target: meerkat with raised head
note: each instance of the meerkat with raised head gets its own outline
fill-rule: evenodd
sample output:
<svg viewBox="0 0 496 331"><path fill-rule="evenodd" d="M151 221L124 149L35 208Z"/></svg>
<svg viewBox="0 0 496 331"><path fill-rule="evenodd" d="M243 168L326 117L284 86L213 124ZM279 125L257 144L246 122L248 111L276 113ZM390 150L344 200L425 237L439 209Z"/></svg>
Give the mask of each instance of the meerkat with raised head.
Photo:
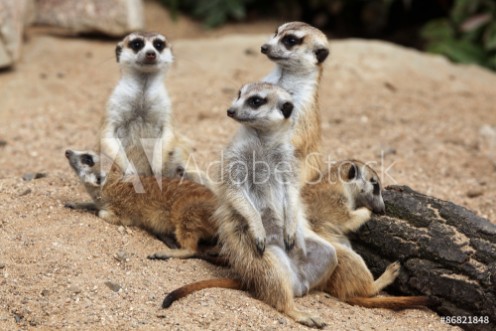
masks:
<svg viewBox="0 0 496 331"><path fill-rule="evenodd" d="M318 96L319 85L323 69L323 64L329 54L328 38L319 29L302 22L290 22L282 25L277 28L274 36L266 43L261 46L261 52L267 56L270 60L276 63L276 68L263 80L280 86L288 91L292 95L295 105L293 143L297 157L300 161L301 174L300 179L303 185L320 173L322 168L321 147L321 125Z"/></svg>
<svg viewBox="0 0 496 331"><path fill-rule="evenodd" d="M164 77L173 60L171 47L166 37L158 33L140 33L136 32L128 35L116 46L115 52L117 61L121 69L121 78L112 93L107 105L107 111L100 139L100 151L115 160L116 164L127 174L133 174L162 177L175 177L177 166L185 168L192 150L185 138L176 134L174 130L170 99L164 83ZM200 182L205 180L200 173L188 168L185 172L185 177Z"/></svg>
<svg viewBox="0 0 496 331"><path fill-rule="evenodd" d="M94 201L99 217L112 224L121 224L127 226L138 226L155 235L167 243L171 236L175 237L181 249L170 249L160 254L171 257L186 258L194 256L200 249L199 245L205 244L206 247L215 243L217 228L211 217L217 205L216 197L210 189L195 182L180 178L169 178L165 177L158 179L154 176L125 175L116 165L112 165L112 159L92 151L79 151L67 150L65 154L71 166ZM144 193L135 192L136 180L144 189Z"/></svg>
<svg viewBox="0 0 496 331"><path fill-rule="evenodd" d="M389 265L381 276L376 281L360 255L353 250L346 234L357 229L371 218L371 210L379 214L385 213L385 207L381 192L382 188L378 175L371 167L359 161L353 160L339 161L322 177L322 181L304 186L302 190L302 198L308 208L307 217L312 230L332 244L336 251L338 264L326 281L316 288L324 291L349 304L372 308L403 309L431 305L430 299L424 296L380 297L374 297L384 288L394 282L400 271L400 265L397 261ZM175 301L193 292L207 288L215 287L235 289L242 289L241 281L225 278L208 280L189 284L173 291L165 298L164 305L169 306Z"/></svg>
<svg viewBox="0 0 496 331"><path fill-rule="evenodd" d="M221 255L227 259L232 269L239 277L241 286L251 291L258 298L302 324L320 328L325 325L319 318L296 308L294 302L294 296L302 296L328 278L336 264L335 250L331 245L311 231L306 220L303 206L300 199L297 165L291 140L293 104L290 94L278 86L267 83L252 83L242 87L237 98L226 114L242 125L224 153L219 185L216 191L220 204L213 217L218 225L219 242L222 244ZM164 301L163 307L167 307L168 303Z"/></svg>

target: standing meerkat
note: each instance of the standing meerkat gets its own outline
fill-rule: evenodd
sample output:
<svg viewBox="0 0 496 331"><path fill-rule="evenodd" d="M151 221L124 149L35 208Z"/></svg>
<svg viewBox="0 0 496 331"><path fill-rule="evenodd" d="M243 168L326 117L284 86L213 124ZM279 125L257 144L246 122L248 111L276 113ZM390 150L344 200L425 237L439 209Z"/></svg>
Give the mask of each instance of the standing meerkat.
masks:
<svg viewBox="0 0 496 331"><path fill-rule="evenodd" d="M303 206L300 199L297 165L291 140L292 123L290 117L293 111L292 97L283 89L270 83L252 83L242 87L237 98L227 112L228 116L242 124L232 141L224 153L220 182L217 192L220 204L214 215L214 219L218 224L219 240L222 244L221 253L228 261L234 272L239 275L241 286L253 292L255 296L300 323L308 326L321 328L325 325L319 318L296 308L294 302L294 296L301 296L327 279L337 263L334 248L310 229L306 220ZM167 307L167 301L162 306Z"/></svg>
<svg viewBox="0 0 496 331"><path fill-rule="evenodd" d="M302 22L290 22L282 25L277 28L274 36L266 43L261 46L261 52L267 56L270 60L276 63L276 67L263 81L279 85L291 94L295 105L293 143L297 157L300 161L301 174L300 179L303 185L320 174L323 165L321 155L321 125L318 96L318 91L324 63L329 54L328 38L318 29Z"/></svg>
<svg viewBox="0 0 496 331"><path fill-rule="evenodd" d="M302 190L302 198L308 207L307 217L313 231L333 245L336 251L338 264L327 280L317 287L342 301L355 305L371 308L403 309L431 305L430 298L423 296L374 297L384 288L393 282L400 273L400 264L396 262L389 265L381 276L376 281L360 255L353 250L346 234L357 229L363 224L370 219L371 210L377 213L384 213L385 209L384 203L381 193L381 185L377 173L370 167L362 162L354 160L339 161L324 175L319 183L305 185ZM193 292L207 288L215 287L235 289L242 289L242 284L238 280L225 278L201 281L189 284L173 291L165 298L164 305L169 306L175 301Z"/></svg>
<svg viewBox="0 0 496 331"><path fill-rule="evenodd" d="M65 154L71 166L93 200L99 217L112 224L121 224L127 226L138 226L150 232L171 245L170 237L174 236L182 249L170 249L163 253L171 257L177 257L184 258L191 257L201 250L198 245L203 244L207 245L215 243L217 228L211 217L216 208L217 202L215 195L206 187L195 182L183 179L162 177L158 183L155 176L142 176L132 175L124 176L121 170L109 158L91 151L79 151L67 150ZM144 193L137 193L134 188L136 179L144 186ZM107 173L103 169L110 169Z"/></svg>
<svg viewBox="0 0 496 331"><path fill-rule="evenodd" d="M148 176L154 175L158 177L166 176L171 177L175 176L178 167L185 167L185 163L192 151L185 139L174 132L171 104L164 82L165 74L173 61L173 57L170 45L166 37L158 33L131 33L118 43L115 50L116 58L121 70L121 77L110 98L107 105L107 111L101 135L101 152L114 159L116 164L127 174L136 174ZM195 172L188 169L185 177L199 181L203 179Z"/></svg>

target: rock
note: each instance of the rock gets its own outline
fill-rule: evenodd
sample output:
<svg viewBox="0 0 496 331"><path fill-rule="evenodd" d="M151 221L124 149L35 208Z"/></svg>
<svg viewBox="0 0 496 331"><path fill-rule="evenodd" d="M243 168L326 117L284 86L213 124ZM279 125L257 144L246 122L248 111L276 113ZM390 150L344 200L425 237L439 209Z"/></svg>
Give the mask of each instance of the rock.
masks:
<svg viewBox="0 0 496 331"><path fill-rule="evenodd" d="M72 285L68 287L69 292L76 294L77 294L81 293L81 289L74 285Z"/></svg>
<svg viewBox="0 0 496 331"><path fill-rule="evenodd" d="M129 260L129 256L125 251L119 250L114 257L117 261L122 262L130 261Z"/></svg>
<svg viewBox="0 0 496 331"><path fill-rule="evenodd" d="M49 290L45 289L44 288L41 292L41 295L45 297L49 295L50 294Z"/></svg>
<svg viewBox="0 0 496 331"><path fill-rule="evenodd" d="M4 269L5 267L5 263L1 262L0 263L0 269Z"/></svg>
<svg viewBox="0 0 496 331"><path fill-rule="evenodd" d="M24 196L31 193L33 191L29 188L25 190L20 193L19 194L20 198L22 196Z"/></svg>
<svg viewBox="0 0 496 331"><path fill-rule="evenodd" d="M7 145L7 141L3 140L0 140L0 147L5 147Z"/></svg>
<svg viewBox="0 0 496 331"><path fill-rule="evenodd" d="M466 192L466 196L469 198L475 198L480 196L483 195L484 191L480 189L471 189Z"/></svg>
<svg viewBox="0 0 496 331"><path fill-rule="evenodd" d="M22 179L25 181L30 181L34 179L38 179L46 177L48 175L45 173L41 173L35 172L37 173L27 173L22 176Z"/></svg>
<svg viewBox="0 0 496 331"><path fill-rule="evenodd" d="M121 36L133 31L144 29L144 13L142 0L90 0L84 1L62 0L37 0L37 10L36 23L64 28L76 33L100 33L112 36Z"/></svg>
<svg viewBox="0 0 496 331"><path fill-rule="evenodd" d="M0 0L0 68L12 66L20 57L23 32L26 22L26 18L33 3L31 0L19 0L15 1L9 0Z"/></svg>
<svg viewBox="0 0 496 331"><path fill-rule="evenodd" d="M109 281L105 282L105 285L111 289L111 290L115 292L119 292L122 288L119 284Z"/></svg>

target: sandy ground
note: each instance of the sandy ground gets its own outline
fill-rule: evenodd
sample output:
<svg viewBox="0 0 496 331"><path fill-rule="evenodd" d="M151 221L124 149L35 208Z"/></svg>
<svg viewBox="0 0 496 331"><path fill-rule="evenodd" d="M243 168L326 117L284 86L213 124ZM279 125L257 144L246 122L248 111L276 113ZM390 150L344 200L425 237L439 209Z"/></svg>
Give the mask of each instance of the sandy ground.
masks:
<svg viewBox="0 0 496 331"><path fill-rule="evenodd" d="M63 156L66 148L94 148L106 100L119 76L113 53L115 42L52 37L31 30L22 59L15 70L0 73L0 142L0 191L0 329L82 329L267 330L306 329L246 294L232 290L210 289L185 298L166 311L159 308L164 294L182 284L223 274L222 270L201 261L192 260L148 261L145 256L162 248L162 243L138 229L109 225L92 214L63 209L64 202L88 200ZM331 42L332 54L325 69L321 90L324 149L331 159L355 158L376 163L376 169L384 172L384 184L407 184L418 190L465 206L495 222L496 162L496 142L491 141L491 126L496 126L496 75L477 67L452 65L440 58L378 42L347 40ZM276 26L270 22L250 27L236 26L214 32L182 31L183 19L177 27L160 21L155 7L148 7L150 29L171 33L176 61L167 78L167 85L173 101L177 129L194 140L198 165L204 169L215 160L238 126L224 115L240 84L261 79L273 66L257 50ZM400 312L352 307L317 291L296 301L299 305L320 314L332 330L441 330L453 328L442 324L436 314L428 310L409 310ZM36 172L45 173L46 177L29 181L22 180L23 175ZM256 35L236 34L247 31L264 32Z"/></svg>

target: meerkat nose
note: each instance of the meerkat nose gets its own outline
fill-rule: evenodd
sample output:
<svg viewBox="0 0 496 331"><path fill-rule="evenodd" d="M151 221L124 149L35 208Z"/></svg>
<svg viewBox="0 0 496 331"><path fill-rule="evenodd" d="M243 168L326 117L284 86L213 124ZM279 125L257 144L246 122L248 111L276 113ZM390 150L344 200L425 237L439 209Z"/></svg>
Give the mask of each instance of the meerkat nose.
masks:
<svg viewBox="0 0 496 331"><path fill-rule="evenodd" d="M66 150L65 153L66 158L68 158L74 153L70 150Z"/></svg>
<svg viewBox="0 0 496 331"><path fill-rule="evenodd" d="M265 44L261 46L261 53L266 54L267 54L267 53L269 50L269 45Z"/></svg>
<svg viewBox="0 0 496 331"><path fill-rule="evenodd" d="M153 51L149 51L147 52L146 53L146 58L152 60L156 59L156 53Z"/></svg>
<svg viewBox="0 0 496 331"><path fill-rule="evenodd" d="M234 116L235 112L236 111L232 108L229 108L227 111L227 116L232 117Z"/></svg>

